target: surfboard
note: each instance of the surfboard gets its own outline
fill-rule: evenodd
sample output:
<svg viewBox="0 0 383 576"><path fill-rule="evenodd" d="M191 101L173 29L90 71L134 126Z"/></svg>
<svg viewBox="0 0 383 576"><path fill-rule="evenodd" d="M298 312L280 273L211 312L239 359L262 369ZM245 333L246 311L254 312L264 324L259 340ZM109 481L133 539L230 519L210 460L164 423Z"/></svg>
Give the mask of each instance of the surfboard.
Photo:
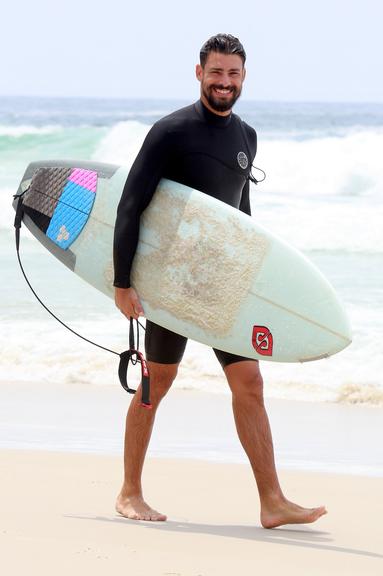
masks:
<svg viewBox="0 0 383 576"><path fill-rule="evenodd" d="M161 180L150 204L141 217L139 241L132 269L132 284L139 294L146 318L175 332L218 349L256 359L280 362L302 362L327 357L345 348L351 341L351 328L344 307L331 285L317 268L301 253L266 229L253 218L201 192L168 180ZM76 274L109 297L114 297L113 278L113 237L117 206L129 171L127 167L93 162L63 161L44 161L29 163L16 194L22 196L24 224L51 253Z"/></svg>

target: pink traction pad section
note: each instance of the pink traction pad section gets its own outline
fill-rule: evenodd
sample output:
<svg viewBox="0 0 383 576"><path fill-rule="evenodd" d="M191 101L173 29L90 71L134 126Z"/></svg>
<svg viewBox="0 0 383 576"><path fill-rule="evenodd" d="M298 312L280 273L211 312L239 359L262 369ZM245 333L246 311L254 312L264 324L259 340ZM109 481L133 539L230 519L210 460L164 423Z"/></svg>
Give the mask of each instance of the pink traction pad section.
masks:
<svg viewBox="0 0 383 576"><path fill-rule="evenodd" d="M85 169L75 168L71 173L68 179L69 180L91 191L92 192L96 193L97 183L97 172Z"/></svg>

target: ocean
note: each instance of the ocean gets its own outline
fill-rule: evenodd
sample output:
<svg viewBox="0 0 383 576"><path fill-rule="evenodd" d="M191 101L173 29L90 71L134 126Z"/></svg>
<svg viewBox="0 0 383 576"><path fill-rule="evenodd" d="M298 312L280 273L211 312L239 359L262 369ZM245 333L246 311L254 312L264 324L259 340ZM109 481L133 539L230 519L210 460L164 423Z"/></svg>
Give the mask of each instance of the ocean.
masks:
<svg viewBox="0 0 383 576"><path fill-rule="evenodd" d="M350 316L354 334L353 344L344 351L328 359L304 364L262 363L266 397L316 402L363 403L383 405L383 355L380 348L383 337L383 237L382 231L383 201L383 104L277 103L244 101L238 103L236 110L258 133L258 153L254 165L266 171L267 179L250 190L253 217L303 252L320 268L337 290ZM18 268L14 244L12 197L28 163L33 160L64 158L131 164L150 126L158 119L189 102L157 100L114 100L2 97L0 101L0 253L1 263L0 306L0 382L52 382L68 385L79 383L91 386L118 386L116 357L77 339L49 316L34 299ZM21 255L28 277L40 296L56 315L86 337L118 352L128 347L128 325L112 302L57 263L23 227L21 241ZM203 390L226 395L229 391L211 349L190 341L176 384L178 388ZM131 384L137 383L138 373L133 372Z"/></svg>

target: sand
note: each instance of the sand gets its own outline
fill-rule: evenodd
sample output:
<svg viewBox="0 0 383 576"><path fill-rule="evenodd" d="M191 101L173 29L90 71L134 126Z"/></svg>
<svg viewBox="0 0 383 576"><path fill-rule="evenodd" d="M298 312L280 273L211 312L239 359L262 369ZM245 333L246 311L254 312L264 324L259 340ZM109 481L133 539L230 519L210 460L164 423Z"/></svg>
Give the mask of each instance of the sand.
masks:
<svg viewBox="0 0 383 576"><path fill-rule="evenodd" d="M0 384L0 549L1 573L7 576L31 574L46 575L97 575L123 572L133 576L214 576L260 574L306 576L348 575L383 575L383 542L382 453L383 413L381 408L268 400L281 483L287 497L304 506L326 505L329 513L315 524L266 530L260 526L258 495L249 465L238 459L242 452L235 435L229 397L186 391L172 391L161 407L144 473L145 496L150 504L169 516L166 523L137 522L125 519L115 513L114 503L122 481L122 444L124 417L130 398L120 387L17 382Z"/></svg>
<svg viewBox="0 0 383 576"><path fill-rule="evenodd" d="M125 573L130 575L199 576L244 574L347 575L383 575L383 535L381 518L383 514L382 480L378 478L283 470L280 475L286 496L306 506L326 504L329 513L315 524L265 530L260 526L258 497L248 465L213 463L191 460L148 459L144 474L147 500L156 508L169 515L166 523L136 522L122 518L114 512L114 501L121 482L121 459L115 456L61 453L41 451L1 450L0 539L2 573L8 576L30 574L44 575Z"/></svg>

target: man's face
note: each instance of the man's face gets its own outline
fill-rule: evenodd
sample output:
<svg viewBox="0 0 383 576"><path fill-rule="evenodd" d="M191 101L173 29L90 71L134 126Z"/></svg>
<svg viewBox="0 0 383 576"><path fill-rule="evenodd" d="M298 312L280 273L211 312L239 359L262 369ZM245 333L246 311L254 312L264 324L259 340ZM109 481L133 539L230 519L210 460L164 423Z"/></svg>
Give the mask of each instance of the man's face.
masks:
<svg viewBox="0 0 383 576"><path fill-rule="evenodd" d="M241 94L242 86L245 76L245 70L240 56L236 54L224 54L217 52L210 52L208 56L204 67L198 64L196 67L196 75L201 84L201 100L210 110L217 114L225 116L229 114L234 104Z"/></svg>

